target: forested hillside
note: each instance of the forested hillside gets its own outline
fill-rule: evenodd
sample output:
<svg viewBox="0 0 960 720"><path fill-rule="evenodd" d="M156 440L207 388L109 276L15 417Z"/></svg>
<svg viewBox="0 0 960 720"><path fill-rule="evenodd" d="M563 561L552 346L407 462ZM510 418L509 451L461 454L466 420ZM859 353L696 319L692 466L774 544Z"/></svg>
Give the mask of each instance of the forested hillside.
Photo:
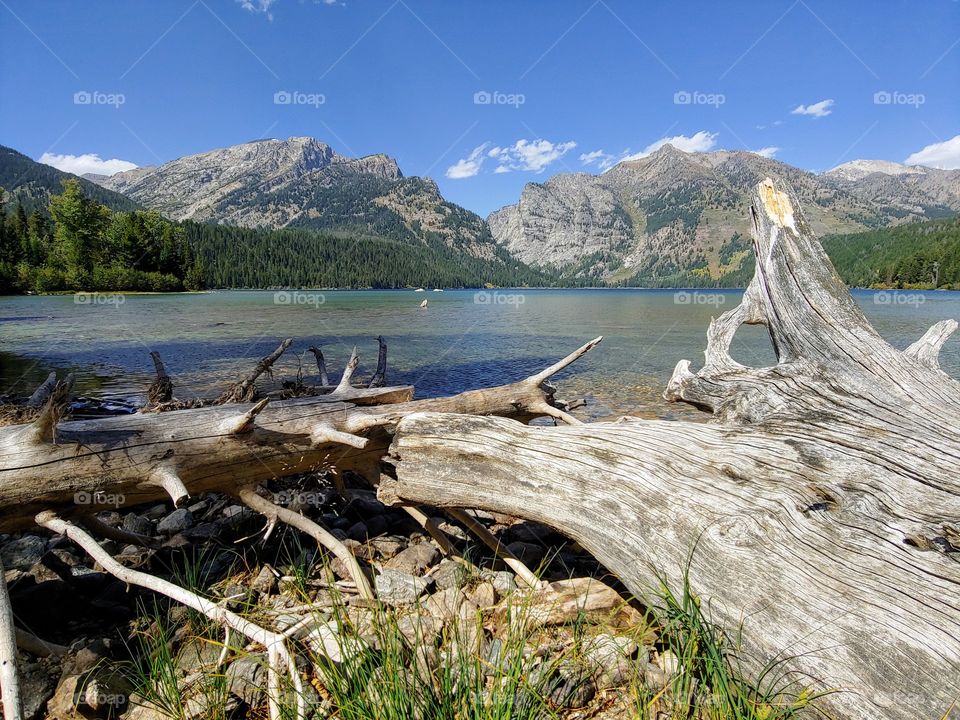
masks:
<svg viewBox="0 0 960 720"><path fill-rule="evenodd" d="M0 206L0 293L61 291L66 290L127 290L164 291L203 287L203 267L186 241L183 229L153 211L113 212L85 194L85 188L77 178L65 180L62 194L50 196L46 207L28 210L18 202L9 211Z"/></svg>
<svg viewBox="0 0 960 720"><path fill-rule="evenodd" d="M919 222L849 235L833 235L823 238L822 242L842 278L850 285L859 287L878 286L901 288L935 288L960 289L960 217L950 219Z"/></svg>
<svg viewBox="0 0 960 720"><path fill-rule="evenodd" d="M492 262L472 257L438 245L431 247L412 245L400 241L318 233L313 231L289 229L271 231L186 222L182 224L190 243L205 263L207 286L225 288L304 287L396 288L413 286L452 287L547 285L554 284L554 277L530 268L517 261Z"/></svg>

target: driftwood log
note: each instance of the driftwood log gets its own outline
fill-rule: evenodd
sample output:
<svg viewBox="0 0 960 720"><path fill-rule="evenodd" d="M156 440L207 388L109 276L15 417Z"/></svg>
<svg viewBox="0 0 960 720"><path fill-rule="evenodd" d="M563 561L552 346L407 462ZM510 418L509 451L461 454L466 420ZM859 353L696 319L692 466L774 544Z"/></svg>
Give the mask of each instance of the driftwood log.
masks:
<svg viewBox="0 0 960 720"><path fill-rule="evenodd" d="M553 526L579 541L641 598L664 577L677 586L689 561L689 580L715 617L734 632L743 623L746 656L756 669L779 658L807 681L838 690L823 701L833 716L859 720L941 720L960 702L960 384L940 370L936 356L957 322L944 320L902 352L882 340L856 305L803 218L797 198L783 184L766 179L755 188L752 210L756 274L738 307L713 320L707 333L706 362L697 373L681 360L665 392L667 399L689 403L714 414L709 423L636 420L574 427L528 427L508 419L418 413L402 418L391 448L396 479L381 481L379 495L385 502L471 507L525 517ZM779 362L771 368L748 368L731 359L728 347L742 323L766 325Z"/></svg>
<svg viewBox="0 0 960 720"><path fill-rule="evenodd" d="M436 399L410 400L412 387L354 388L349 379L356 364L356 354L351 359L337 388L328 394L273 402L267 397L256 403L235 403L156 413L142 413L92 420L59 422L72 379L49 388L45 405L31 424L0 427L0 532L31 527L38 512L48 511L67 517L170 497L178 507L190 496L210 490L236 494L250 485L314 470L356 470L376 483L379 478L379 464L389 445L391 428L406 414L428 411L510 416L525 420L538 416L564 416L547 379L595 346L598 338L542 372L515 383ZM232 395L252 396L254 380L243 380Z"/></svg>

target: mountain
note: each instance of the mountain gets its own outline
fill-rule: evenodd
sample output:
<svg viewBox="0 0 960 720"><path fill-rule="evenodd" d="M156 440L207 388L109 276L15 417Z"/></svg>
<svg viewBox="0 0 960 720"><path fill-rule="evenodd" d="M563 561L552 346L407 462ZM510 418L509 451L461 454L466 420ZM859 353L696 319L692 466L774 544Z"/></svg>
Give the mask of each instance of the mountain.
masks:
<svg viewBox="0 0 960 720"><path fill-rule="evenodd" d="M852 233L898 223L950 215L960 210L960 172L910 167L868 161L849 163L820 176L753 153L732 151L686 153L667 144L646 157L620 163L601 175L582 173L560 174L544 182L525 185L518 203L496 211L487 218L495 240L520 260L538 267L557 269L566 278L588 279L596 283L653 286L743 285L749 280L753 265L748 219L750 189L767 175L783 178L797 191L813 229L820 235Z"/></svg>
<svg viewBox="0 0 960 720"><path fill-rule="evenodd" d="M38 162L13 149L0 145L0 186L4 191L1 203L6 207L15 206L18 202L28 214L37 208L45 211L50 195L62 193L63 189L63 180L72 178L79 180L84 193L89 197L113 210L128 211L137 209L137 203L121 194L105 188L91 181Z"/></svg>
<svg viewBox="0 0 960 720"><path fill-rule="evenodd" d="M395 160L382 154L353 158L338 154L329 146L310 137L295 137L284 140L260 140L180 158L156 167L144 167L106 177L95 178L97 182L171 218L266 229L299 228L391 240L433 247L443 246L486 260L502 261L508 256L493 241L485 222L479 216L444 200L434 182L428 178L404 177Z"/></svg>

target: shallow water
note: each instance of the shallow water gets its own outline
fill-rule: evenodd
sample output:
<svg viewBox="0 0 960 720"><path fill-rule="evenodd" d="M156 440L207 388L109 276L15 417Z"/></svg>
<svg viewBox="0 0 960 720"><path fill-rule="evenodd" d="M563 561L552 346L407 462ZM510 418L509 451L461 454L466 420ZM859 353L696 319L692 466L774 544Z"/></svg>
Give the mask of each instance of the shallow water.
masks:
<svg viewBox="0 0 960 720"><path fill-rule="evenodd" d="M179 398L209 394L249 370L286 337L296 338L292 348L276 366L276 377L294 377L301 357L306 379L316 381L312 355L303 353L311 345L321 345L332 377L336 378L356 344L362 357L358 377L369 376L377 360L376 335L383 335L389 346L389 384L413 383L418 397L436 396L515 380L539 370L597 335L605 336L602 345L555 378L561 397L587 396L592 418L623 412L668 416L681 410L662 401L660 395L678 359L690 359L695 369L702 361L709 318L739 303L740 291L691 292L626 290L529 290L485 292L340 291L276 293L271 291L228 291L197 294L97 296L0 297L0 393L29 393L53 369L74 371L79 392L96 397L139 397L154 377L149 351L158 350L174 380ZM960 292L880 293L859 290L853 294L881 335L897 347L905 348L937 320L960 317ZM743 364L758 366L773 363L773 354L764 328L742 327L731 352ZM951 375L960 376L960 347L952 340L943 351L942 366Z"/></svg>

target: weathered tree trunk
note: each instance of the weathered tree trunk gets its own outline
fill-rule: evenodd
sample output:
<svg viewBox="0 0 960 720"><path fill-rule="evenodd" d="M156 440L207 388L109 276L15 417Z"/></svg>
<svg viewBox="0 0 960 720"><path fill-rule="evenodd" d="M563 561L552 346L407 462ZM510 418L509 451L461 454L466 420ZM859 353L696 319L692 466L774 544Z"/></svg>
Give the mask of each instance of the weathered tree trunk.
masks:
<svg viewBox="0 0 960 720"><path fill-rule="evenodd" d="M960 695L960 385L939 369L936 354L957 323L939 322L918 342L901 352L882 340L857 307L801 215L796 197L781 184L767 179L756 187L752 210L757 272L740 305L712 322L707 334L706 363L696 374L681 360L665 395L714 413L708 424L625 419L617 423L572 427L527 427L507 419L428 414L408 415L400 422L391 451L396 463L396 481L381 481L379 493L384 501L472 507L521 516L554 526L579 541L641 598L658 583L658 571L677 585L690 558L689 581L728 629L744 623L746 648L756 667L774 658L790 658L789 667L840 691L824 701L839 718L915 720L944 718ZM774 367L754 369L737 364L727 352L734 334L742 323L767 325L778 360Z"/></svg>
<svg viewBox="0 0 960 720"><path fill-rule="evenodd" d="M95 420L58 422L71 382L63 382L49 389L47 402L34 423L0 428L0 531L29 527L37 513L48 510L63 517L169 497L179 506L191 495L212 490L236 494L242 489L271 479L319 469L359 469L376 482L380 462L390 444L389 430L407 413L426 411L504 415L524 419L563 412L553 403L553 389L545 380L595 346L595 340L543 372L511 384L442 398L360 407L356 404L369 400L392 401L410 397L411 388L354 388L348 383L356 361L352 358L337 389L326 395L273 402L266 398L255 404L228 404L176 411L128 415ZM237 385L244 397L253 393L253 378Z"/></svg>

